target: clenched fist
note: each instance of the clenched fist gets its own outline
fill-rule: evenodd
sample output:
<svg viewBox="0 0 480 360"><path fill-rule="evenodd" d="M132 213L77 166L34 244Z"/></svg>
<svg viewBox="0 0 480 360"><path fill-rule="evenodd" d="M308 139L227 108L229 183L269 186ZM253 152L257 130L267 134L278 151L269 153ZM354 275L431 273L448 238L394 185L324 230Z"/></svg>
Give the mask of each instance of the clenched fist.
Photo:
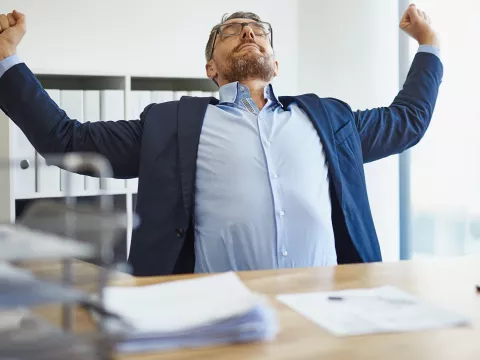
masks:
<svg viewBox="0 0 480 360"><path fill-rule="evenodd" d="M439 47L439 42L438 37L431 24L430 17L423 11L417 8L414 4L411 4L404 14L400 22L400 28L413 38L418 41L419 45L431 45Z"/></svg>
<svg viewBox="0 0 480 360"><path fill-rule="evenodd" d="M16 49L21 40L26 32L26 21L24 15L14 10L12 13L6 14L0 14L0 60L1 60L16 53Z"/></svg>

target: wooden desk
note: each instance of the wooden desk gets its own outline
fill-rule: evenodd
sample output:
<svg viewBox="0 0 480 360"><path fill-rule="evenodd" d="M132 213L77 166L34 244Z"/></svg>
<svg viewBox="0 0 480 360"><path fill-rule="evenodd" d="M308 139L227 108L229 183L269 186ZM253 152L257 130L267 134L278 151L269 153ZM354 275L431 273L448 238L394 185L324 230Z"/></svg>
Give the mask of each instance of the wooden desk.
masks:
<svg viewBox="0 0 480 360"><path fill-rule="evenodd" d="M251 290L269 295L277 308L281 329L276 340L268 343L257 343L233 345L210 348L118 357L125 360L182 359L286 359L336 359L340 360L361 359L444 360L480 359L480 296L476 291L475 286L480 280L480 255L456 258L360 265L354 265L320 268L271 271L240 272L239 276ZM341 338L335 337L275 300L276 294L319 291L337 289L376 287L389 284L393 285L437 305L460 312L471 317L474 323L472 327L398 334L386 334ZM118 278L114 281L114 285L145 285L192 277L190 276L170 276L172 277L132 278ZM80 313L77 319L82 326L87 326L90 322L86 313Z"/></svg>

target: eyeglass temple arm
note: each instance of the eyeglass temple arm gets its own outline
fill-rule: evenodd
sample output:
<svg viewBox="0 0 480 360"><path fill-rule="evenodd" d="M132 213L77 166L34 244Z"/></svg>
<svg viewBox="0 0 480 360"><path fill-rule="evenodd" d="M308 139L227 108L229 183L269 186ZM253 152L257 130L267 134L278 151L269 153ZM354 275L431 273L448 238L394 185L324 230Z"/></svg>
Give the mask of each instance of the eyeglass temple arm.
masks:
<svg viewBox="0 0 480 360"><path fill-rule="evenodd" d="M212 59L213 55L213 53L215 45L216 38L219 30L218 26L215 30L215 34L213 39L211 53L210 51L209 62Z"/></svg>

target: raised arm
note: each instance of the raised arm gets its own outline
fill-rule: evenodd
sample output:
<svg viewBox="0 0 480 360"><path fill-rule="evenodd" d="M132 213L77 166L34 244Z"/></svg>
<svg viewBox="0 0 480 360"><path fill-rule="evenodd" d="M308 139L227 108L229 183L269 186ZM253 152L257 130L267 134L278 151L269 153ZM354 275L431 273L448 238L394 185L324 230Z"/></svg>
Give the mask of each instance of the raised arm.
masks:
<svg viewBox="0 0 480 360"><path fill-rule="evenodd" d="M143 129L143 120L149 110L148 106L137 121L106 121L83 124L76 120L70 119L66 113L52 100L31 71L22 63L16 55L16 48L26 32L26 26L25 15L15 11L7 15L0 15L0 109L17 124L35 148L41 155L56 154L62 154L70 152L82 152L97 153L103 155L112 165L114 176L118 178L129 178L138 176L138 170L141 138Z"/></svg>
<svg viewBox="0 0 480 360"><path fill-rule="evenodd" d="M354 113L355 122L361 139L364 162L370 162L394 154L400 153L418 143L423 136L428 127L433 114L443 74L443 66L439 58L439 42L436 34L431 25L429 16L411 4L400 22L400 28L418 41L420 48L414 59L403 88L398 94L390 106L362 111L358 111Z"/></svg>

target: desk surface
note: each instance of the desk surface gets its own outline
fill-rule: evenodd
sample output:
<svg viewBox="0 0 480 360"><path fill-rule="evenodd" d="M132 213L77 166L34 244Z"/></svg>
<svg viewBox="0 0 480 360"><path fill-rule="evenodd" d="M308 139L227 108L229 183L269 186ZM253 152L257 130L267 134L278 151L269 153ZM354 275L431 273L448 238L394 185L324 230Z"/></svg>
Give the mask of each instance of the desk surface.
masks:
<svg viewBox="0 0 480 360"><path fill-rule="evenodd" d="M264 343L257 343L222 346L213 348L195 349L119 357L126 360L181 359L310 359L409 359L427 359L444 360L480 359L480 294L476 293L475 284L480 282L480 255L446 259L422 260L393 263L363 264L332 267L267 271L241 272L239 276L251 290L269 295L277 309L281 329L275 341ZM473 319L473 327L457 328L398 334L386 334L341 338L335 337L274 299L277 294L307 292L340 289L377 287L383 285L393 285L437 305L465 314ZM112 284L135 285L145 285L192 277L182 276L140 278L116 277ZM81 327L89 325L90 321L86 313L78 313L77 320ZM55 316L47 311L52 320Z"/></svg>

